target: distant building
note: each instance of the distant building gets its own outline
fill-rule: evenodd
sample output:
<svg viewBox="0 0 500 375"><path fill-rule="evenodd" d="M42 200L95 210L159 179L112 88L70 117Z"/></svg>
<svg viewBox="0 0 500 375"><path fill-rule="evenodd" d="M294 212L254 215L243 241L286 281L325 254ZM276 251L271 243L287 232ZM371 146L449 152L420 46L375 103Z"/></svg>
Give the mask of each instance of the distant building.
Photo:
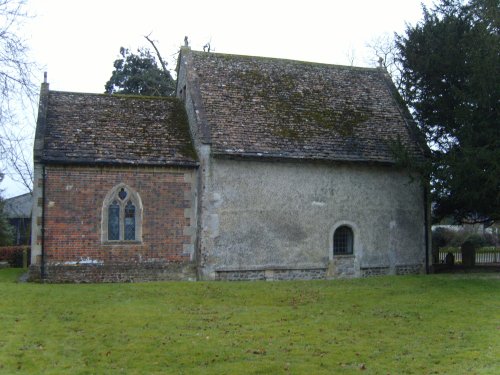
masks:
<svg viewBox="0 0 500 375"><path fill-rule="evenodd" d="M14 228L14 245L30 245L31 222L32 200L32 193L27 193L22 195L21 195L4 200L4 213L9 223Z"/></svg>

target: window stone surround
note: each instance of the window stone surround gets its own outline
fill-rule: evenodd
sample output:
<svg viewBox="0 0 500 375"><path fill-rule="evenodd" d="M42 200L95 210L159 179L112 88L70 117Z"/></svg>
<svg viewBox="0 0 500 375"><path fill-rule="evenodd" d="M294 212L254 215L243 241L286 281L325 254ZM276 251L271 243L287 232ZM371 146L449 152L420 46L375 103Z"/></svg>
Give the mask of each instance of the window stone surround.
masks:
<svg viewBox="0 0 500 375"><path fill-rule="evenodd" d="M126 244L138 244L142 243L142 233L143 211L142 201L139 194L133 189L124 183L117 184L107 194L103 202L101 218L101 241L103 245ZM120 216L120 240L108 240L108 208L113 201L118 201L120 205L120 212L124 212L124 208L127 202L131 201L135 207L135 240L124 240L124 218ZM123 189L130 195L123 199L119 198L119 192Z"/></svg>

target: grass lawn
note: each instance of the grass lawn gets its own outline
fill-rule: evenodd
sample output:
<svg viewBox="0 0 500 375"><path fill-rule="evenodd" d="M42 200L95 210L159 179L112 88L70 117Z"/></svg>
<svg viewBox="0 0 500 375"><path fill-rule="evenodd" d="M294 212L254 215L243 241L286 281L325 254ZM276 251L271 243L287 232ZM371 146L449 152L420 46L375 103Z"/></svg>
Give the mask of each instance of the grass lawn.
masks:
<svg viewBox="0 0 500 375"><path fill-rule="evenodd" d="M0 373L17 374L321 374L500 374L500 279L498 274L479 274L383 277L351 280L293 282L178 282L123 284L29 284L16 282L21 270L0 270Z"/></svg>

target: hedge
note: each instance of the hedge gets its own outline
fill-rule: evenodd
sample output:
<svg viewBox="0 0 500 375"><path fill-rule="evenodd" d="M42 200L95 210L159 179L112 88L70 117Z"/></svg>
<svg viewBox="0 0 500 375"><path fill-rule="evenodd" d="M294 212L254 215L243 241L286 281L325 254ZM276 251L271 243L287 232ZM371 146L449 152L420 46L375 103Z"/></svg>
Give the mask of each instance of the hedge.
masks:
<svg viewBox="0 0 500 375"><path fill-rule="evenodd" d="M23 254L26 250L27 256L27 261L29 266L30 262L30 258L31 250L30 246L4 246L0 248L0 262L7 261L11 267L16 267L23 268Z"/></svg>

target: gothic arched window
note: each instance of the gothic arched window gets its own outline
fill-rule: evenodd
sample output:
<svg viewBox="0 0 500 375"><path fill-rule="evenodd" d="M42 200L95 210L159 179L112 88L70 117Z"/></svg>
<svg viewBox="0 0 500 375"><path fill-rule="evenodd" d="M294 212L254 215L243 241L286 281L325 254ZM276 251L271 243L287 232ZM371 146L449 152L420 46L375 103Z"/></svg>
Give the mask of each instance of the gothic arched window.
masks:
<svg viewBox="0 0 500 375"><path fill-rule="evenodd" d="M142 204L139 195L133 190L125 184L119 184L112 189L107 195L103 203L102 216L102 242L119 241L132 241L137 242L142 240Z"/></svg>

